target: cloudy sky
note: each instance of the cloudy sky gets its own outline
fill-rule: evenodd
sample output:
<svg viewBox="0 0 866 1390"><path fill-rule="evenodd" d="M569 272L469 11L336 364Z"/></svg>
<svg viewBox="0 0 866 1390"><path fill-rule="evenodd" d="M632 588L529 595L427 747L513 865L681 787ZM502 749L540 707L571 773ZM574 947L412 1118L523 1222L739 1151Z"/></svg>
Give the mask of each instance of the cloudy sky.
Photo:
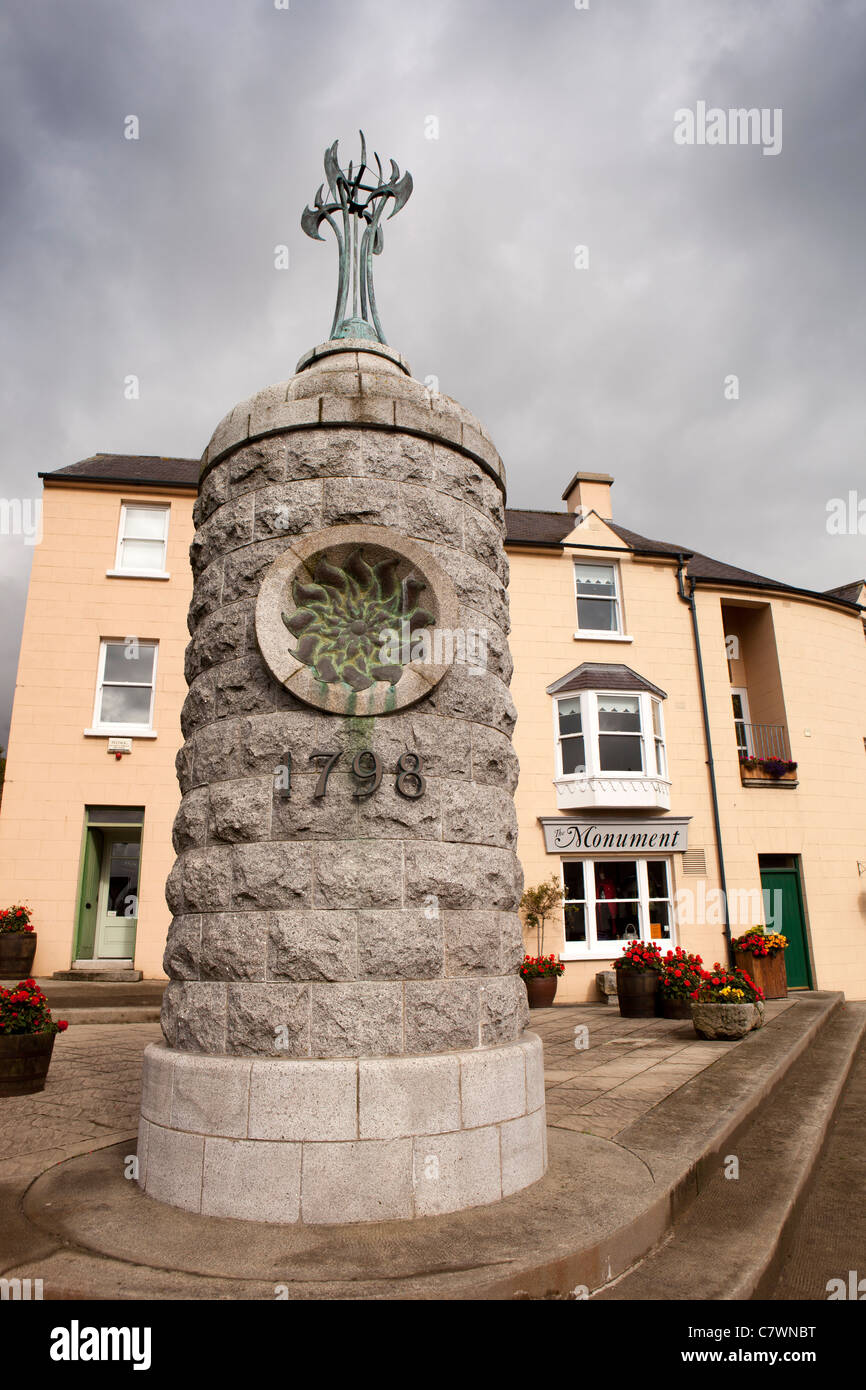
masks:
<svg viewBox="0 0 866 1390"><path fill-rule="evenodd" d="M348 159L363 127L372 146L414 174L415 194L387 231L375 283L386 338L485 422L507 465L511 506L559 509L562 489L577 467L615 474L614 516L626 525L806 587L827 588L866 573L866 537L827 534L827 502L866 487L862 463L866 9L863 0L588 0L414 0L287 0L123 0L6 0L0 25L0 143L4 439L0 498L38 498L38 474L102 451L199 456L216 422L239 398L290 375L301 352L327 337L334 303L335 252L302 234L298 216L321 182L323 148L337 137ZM782 109L782 150L765 156L760 145L676 144L675 112L706 107ZM5 741L32 549L17 535L0 535L0 743ZM140 377L140 399L124 399L124 377ZM275 269L274 246L289 246L290 269ZM127 116L139 118L140 139L123 138ZM725 398L729 376L738 377L739 399ZM577 246L588 248L588 267L575 266Z"/></svg>

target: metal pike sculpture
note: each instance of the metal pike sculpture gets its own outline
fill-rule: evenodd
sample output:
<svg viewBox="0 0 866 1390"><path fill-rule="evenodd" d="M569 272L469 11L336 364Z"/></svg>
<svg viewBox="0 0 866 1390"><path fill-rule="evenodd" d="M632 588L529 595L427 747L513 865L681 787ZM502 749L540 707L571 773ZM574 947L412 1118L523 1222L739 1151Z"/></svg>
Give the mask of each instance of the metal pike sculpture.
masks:
<svg viewBox="0 0 866 1390"><path fill-rule="evenodd" d="M386 181L378 154L373 153L379 178L367 163L365 135L360 131L361 157L356 168L350 160L347 171L342 171L337 158L337 140L324 153L324 168L330 199L323 200L324 184L320 185L312 207L306 206L301 218L302 230L313 239L324 240L318 229L326 221L334 231L339 253L339 269L336 305L330 338L367 338L386 343L376 307L372 269L372 257L381 253L383 246L382 216L390 199L394 202L388 218L392 217L407 203L413 188L412 176L407 170L404 174L392 158L390 177ZM352 295L352 313L346 317L350 287Z"/></svg>

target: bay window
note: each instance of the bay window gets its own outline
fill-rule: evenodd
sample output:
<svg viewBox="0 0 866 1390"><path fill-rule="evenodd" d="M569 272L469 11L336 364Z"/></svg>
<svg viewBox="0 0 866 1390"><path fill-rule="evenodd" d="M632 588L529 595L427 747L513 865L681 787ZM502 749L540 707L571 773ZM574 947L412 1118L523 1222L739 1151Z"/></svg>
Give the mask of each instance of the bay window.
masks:
<svg viewBox="0 0 866 1390"><path fill-rule="evenodd" d="M623 694L583 691L555 699L556 769L557 777L607 775L633 777L667 777L667 762L660 700L646 692Z"/></svg>

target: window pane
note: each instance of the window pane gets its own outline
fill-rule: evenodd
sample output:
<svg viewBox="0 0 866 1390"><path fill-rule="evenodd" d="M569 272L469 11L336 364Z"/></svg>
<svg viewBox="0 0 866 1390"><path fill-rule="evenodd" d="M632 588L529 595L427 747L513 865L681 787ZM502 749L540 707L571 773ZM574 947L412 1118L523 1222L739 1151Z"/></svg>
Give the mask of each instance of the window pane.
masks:
<svg viewBox="0 0 866 1390"><path fill-rule="evenodd" d="M582 901L585 895L584 890L584 864L580 861L571 861L565 860L562 865L563 871L564 893L566 901Z"/></svg>
<svg viewBox="0 0 866 1390"><path fill-rule="evenodd" d="M154 644L107 643L104 673L103 679L107 682L124 682L148 684L152 683L155 648Z"/></svg>
<svg viewBox="0 0 866 1390"><path fill-rule="evenodd" d="M111 848L109 870L109 878L107 910L119 916L136 917L136 905L133 900L138 894L138 875L140 846L138 842L124 843L114 842Z"/></svg>
<svg viewBox="0 0 866 1390"><path fill-rule="evenodd" d="M121 568L132 570L148 570L161 572L164 567L164 541L142 540L124 540L121 547Z"/></svg>
<svg viewBox="0 0 866 1390"><path fill-rule="evenodd" d="M613 597L615 593L614 572L613 567L609 565L587 565L575 565L576 586L578 594L584 596L600 597L604 596Z"/></svg>
<svg viewBox="0 0 866 1390"><path fill-rule="evenodd" d="M166 509L162 508L129 506L125 510L125 523L123 535L125 539L153 539L164 540L165 530Z"/></svg>
<svg viewBox="0 0 866 1390"><path fill-rule="evenodd" d="M655 742L656 761L657 773L661 777L667 777L667 770L666 755L664 745L658 738Z"/></svg>
<svg viewBox="0 0 866 1390"><path fill-rule="evenodd" d="M642 752L642 741L639 736L621 735L602 735L599 739L600 767L601 771L622 772L639 772L643 771Z"/></svg>
<svg viewBox="0 0 866 1390"><path fill-rule="evenodd" d="M732 700L734 716L735 720L743 720L744 718L743 702L740 694L732 694Z"/></svg>
<svg viewBox="0 0 866 1390"><path fill-rule="evenodd" d="M652 711L653 729L654 733L658 738L662 738L661 713L659 702L654 700L652 703Z"/></svg>
<svg viewBox="0 0 866 1390"><path fill-rule="evenodd" d="M641 731L641 726L639 701L637 697L618 697L598 696L599 728L601 732L614 731Z"/></svg>
<svg viewBox="0 0 866 1390"><path fill-rule="evenodd" d="M561 744L562 756L562 770L564 775L586 771L584 738L575 736L564 739Z"/></svg>
<svg viewBox="0 0 866 1390"><path fill-rule="evenodd" d="M650 938L657 940L669 940L671 936L670 919L670 908L668 903L661 901L656 901L649 904Z"/></svg>
<svg viewBox="0 0 866 1390"><path fill-rule="evenodd" d="M113 724L125 724L148 725L150 716L151 687L121 686L108 685L103 688L100 715L100 723L104 725Z"/></svg>
<svg viewBox="0 0 866 1390"><path fill-rule="evenodd" d="M667 861L661 860L655 861L647 860L648 890L650 898L668 898L669 894Z"/></svg>
<svg viewBox="0 0 866 1390"><path fill-rule="evenodd" d="M614 600L579 597L577 605L578 613L578 626L580 630L617 632L616 607Z"/></svg>
<svg viewBox="0 0 866 1390"><path fill-rule="evenodd" d="M600 899L638 899L637 867L635 861L613 860L595 863L596 898Z"/></svg>
<svg viewBox="0 0 866 1390"><path fill-rule="evenodd" d="M596 907L596 935L598 940L635 940L640 938L640 919L638 902L635 900L618 902L598 901Z"/></svg>
<svg viewBox="0 0 866 1390"><path fill-rule="evenodd" d="M564 911L565 919L565 942L573 942L586 943L586 912L584 904L567 906Z"/></svg>
<svg viewBox="0 0 866 1390"><path fill-rule="evenodd" d="M561 734L578 734L582 731L580 705L580 699L568 699L558 701L559 730Z"/></svg>

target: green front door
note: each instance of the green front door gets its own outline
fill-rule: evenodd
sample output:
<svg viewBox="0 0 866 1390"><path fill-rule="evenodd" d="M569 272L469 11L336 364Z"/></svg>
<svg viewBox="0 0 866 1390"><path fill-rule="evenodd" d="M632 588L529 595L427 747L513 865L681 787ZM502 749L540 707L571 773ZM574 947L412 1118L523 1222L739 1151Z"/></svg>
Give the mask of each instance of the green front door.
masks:
<svg viewBox="0 0 866 1390"><path fill-rule="evenodd" d="M89 826L85 831L85 839L78 910L75 957L81 959L92 959L95 953L97 914L103 846L103 830Z"/></svg>
<svg viewBox="0 0 866 1390"><path fill-rule="evenodd" d="M764 893L765 919L769 930L769 919L774 905L781 903L781 922L777 911L773 929L787 937L788 944L785 955L788 988L804 988L809 989L813 988L806 938L805 922L799 874L796 868L761 868L761 880ZM779 893L778 899L768 895Z"/></svg>

